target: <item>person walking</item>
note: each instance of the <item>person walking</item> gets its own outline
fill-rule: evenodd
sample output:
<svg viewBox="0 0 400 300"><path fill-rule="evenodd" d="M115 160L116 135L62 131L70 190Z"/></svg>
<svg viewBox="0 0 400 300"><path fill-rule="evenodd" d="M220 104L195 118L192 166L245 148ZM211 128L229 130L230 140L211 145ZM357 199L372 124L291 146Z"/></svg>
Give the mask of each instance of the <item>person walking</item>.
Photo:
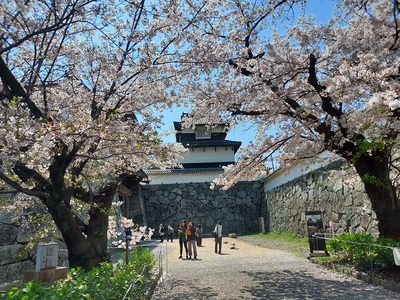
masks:
<svg viewBox="0 0 400 300"><path fill-rule="evenodd" d="M221 254L222 242L222 226L220 221L217 221L217 223L213 232L215 239L215 253Z"/></svg>
<svg viewBox="0 0 400 300"><path fill-rule="evenodd" d="M196 230L192 222L188 222L188 227L186 231L188 247L189 255L189 259L191 259L193 254L195 260L197 257L196 236Z"/></svg>
<svg viewBox="0 0 400 300"><path fill-rule="evenodd" d="M158 233L160 238L160 242L162 243L164 239L164 228L163 224L160 224L159 227Z"/></svg>
<svg viewBox="0 0 400 300"><path fill-rule="evenodd" d="M188 257L187 239L186 235L187 223L185 220L182 220L178 230L178 234L180 250L180 254L179 259L183 258L182 257L183 247L185 247L186 257L187 259Z"/></svg>
<svg viewBox="0 0 400 300"><path fill-rule="evenodd" d="M167 243L168 241L173 242L173 238L174 228L170 225L168 225L167 230L168 230Z"/></svg>

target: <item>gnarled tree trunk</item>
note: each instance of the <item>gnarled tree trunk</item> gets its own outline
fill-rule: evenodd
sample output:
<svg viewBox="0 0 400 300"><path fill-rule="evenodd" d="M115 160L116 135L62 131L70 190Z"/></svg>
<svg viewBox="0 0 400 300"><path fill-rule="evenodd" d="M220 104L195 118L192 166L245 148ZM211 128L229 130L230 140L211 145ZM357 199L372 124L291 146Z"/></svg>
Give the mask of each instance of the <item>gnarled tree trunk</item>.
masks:
<svg viewBox="0 0 400 300"><path fill-rule="evenodd" d="M86 270L89 270L99 265L101 262L110 261L110 256L107 247L108 216L115 190L116 189L110 189L105 192L94 196L93 205L89 212L89 221L85 223L80 222L70 206L66 205L69 201L63 201L55 205L50 203L46 204L50 214L55 222L61 233L68 250L68 256L70 267L80 267Z"/></svg>
<svg viewBox="0 0 400 300"><path fill-rule="evenodd" d="M399 200L396 195L394 187L389 175L388 160L389 156L385 155L385 153L375 153L372 155L361 155L354 164L356 170L364 184L365 190L370 199L372 206L372 208L376 214L378 222L378 226L381 237L382 236L399 240L400 238L400 230L399 221L400 213Z"/></svg>

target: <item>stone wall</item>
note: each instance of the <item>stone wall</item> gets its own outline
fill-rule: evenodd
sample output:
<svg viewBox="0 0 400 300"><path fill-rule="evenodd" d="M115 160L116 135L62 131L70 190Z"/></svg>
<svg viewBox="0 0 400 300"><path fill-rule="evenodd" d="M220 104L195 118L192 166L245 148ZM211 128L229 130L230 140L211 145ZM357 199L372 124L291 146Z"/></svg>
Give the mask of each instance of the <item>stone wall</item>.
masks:
<svg viewBox="0 0 400 300"><path fill-rule="evenodd" d="M264 216L267 230L283 232L291 231L303 236L307 235L305 212L310 211L322 211L325 225L330 220L334 222L333 230L337 233L344 231L366 231L378 235L376 218L362 184L354 170L348 168L340 163L335 163L325 168L315 171L291 181L264 193L262 182L240 182L228 190L215 189L211 191L209 183L146 185L141 188L142 197L145 205L146 215L149 227L157 229L160 223L166 225L171 224L176 228L182 219L193 221L196 225L201 224L203 228L203 233L210 234L219 219L222 223L224 236L231 232L240 234L259 231L259 217ZM0 284L22 278L23 271L33 270L35 266L34 259L35 253L30 253L23 250L28 241L30 235L25 226L21 226L21 213L6 207L0 208Z"/></svg>
<svg viewBox="0 0 400 300"><path fill-rule="evenodd" d="M0 284L6 282L10 282L21 279L23 272L29 270L34 270L35 266L34 260L31 254L24 249L29 239L27 232L21 224L19 218L16 218L15 213L15 207L1 207L0 214Z"/></svg>
<svg viewBox="0 0 400 300"><path fill-rule="evenodd" d="M260 230L258 220L260 214L263 196L262 185L260 182L238 182L235 186L228 190L223 190L219 189L211 190L209 183L172 184L158 185L148 185L142 187L142 193L146 208L146 213L149 227L157 229L160 223L173 225L176 229L182 219L189 221L193 221L195 225L201 224L205 234L210 233L214 228L217 221L220 220L223 226L223 234L234 233L241 233Z"/></svg>
<svg viewBox="0 0 400 300"><path fill-rule="evenodd" d="M52 238L51 236L60 236L57 228L49 226L48 219L42 217L43 212L39 207L31 208L26 208L15 205L14 201L9 201L9 199L14 199L12 195L7 198L0 198L0 285L22 279L24 272L35 270L37 250L37 243L42 243L57 242L59 245L59 255L58 266L68 266L67 256L67 252L65 244L61 242L59 238ZM43 236L42 225L47 227L46 233L50 236ZM30 217L37 220L37 222L32 221ZM36 219L35 216L40 216Z"/></svg>
<svg viewBox="0 0 400 300"><path fill-rule="evenodd" d="M372 210L370 202L361 181L355 171L347 166L340 162L336 162L327 167L310 173L289 182L270 191L266 192L267 212L271 231L285 232L290 231L294 232L302 236L306 236L307 232L305 217L305 211L322 211L323 215L324 223L327 227L329 220L333 221L333 228L334 232L339 233L343 231L363 231L368 232L374 235L378 234L376 215Z"/></svg>

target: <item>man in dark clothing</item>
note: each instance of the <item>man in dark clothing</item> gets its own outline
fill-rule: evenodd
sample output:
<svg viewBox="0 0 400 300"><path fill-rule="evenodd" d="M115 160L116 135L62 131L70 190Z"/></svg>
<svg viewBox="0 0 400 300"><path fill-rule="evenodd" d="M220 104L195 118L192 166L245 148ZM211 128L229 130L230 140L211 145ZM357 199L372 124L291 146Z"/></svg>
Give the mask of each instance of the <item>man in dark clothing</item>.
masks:
<svg viewBox="0 0 400 300"><path fill-rule="evenodd" d="M168 241L173 242L173 238L174 228L170 225L167 226L168 230L167 243Z"/></svg>
<svg viewBox="0 0 400 300"><path fill-rule="evenodd" d="M213 232L215 237L215 253L221 254L222 242L222 226L220 221L218 221Z"/></svg>
<svg viewBox="0 0 400 300"><path fill-rule="evenodd" d="M202 230L201 225L198 225L196 228L196 234L195 232L196 236L197 246L200 247L202 246Z"/></svg>
<svg viewBox="0 0 400 300"><path fill-rule="evenodd" d="M187 234L187 238L189 255L189 259L193 258L192 257L193 254L195 259L197 258L197 256L196 237L195 232L196 231L194 226L192 222L189 222L188 225Z"/></svg>
<svg viewBox="0 0 400 300"><path fill-rule="evenodd" d="M158 233L160 238L160 242L162 243L164 239L164 228L163 224L160 224L159 227Z"/></svg>

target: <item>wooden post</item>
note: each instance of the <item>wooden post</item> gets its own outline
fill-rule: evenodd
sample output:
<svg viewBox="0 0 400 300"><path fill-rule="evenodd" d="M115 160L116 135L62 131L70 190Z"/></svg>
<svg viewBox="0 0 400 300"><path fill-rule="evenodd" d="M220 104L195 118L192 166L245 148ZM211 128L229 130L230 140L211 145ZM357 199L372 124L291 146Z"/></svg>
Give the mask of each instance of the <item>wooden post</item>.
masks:
<svg viewBox="0 0 400 300"><path fill-rule="evenodd" d="M126 247L125 251L126 261L127 266L129 263L129 240L126 240Z"/></svg>
<svg viewBox="0 0 400 300"><path fill-rule="evenodd" d="M132 238L132 230L129 228L128 227L125 231L125 239L126 245L125 252L126 260L126 264L129 264L129 244Z"/></svg>
<svg viewBox="0 0 400 300"><path fill-rule="evenodd" d="M261 233L265 233L265 228L264 217L259 217L260 231Z"/></svg>

